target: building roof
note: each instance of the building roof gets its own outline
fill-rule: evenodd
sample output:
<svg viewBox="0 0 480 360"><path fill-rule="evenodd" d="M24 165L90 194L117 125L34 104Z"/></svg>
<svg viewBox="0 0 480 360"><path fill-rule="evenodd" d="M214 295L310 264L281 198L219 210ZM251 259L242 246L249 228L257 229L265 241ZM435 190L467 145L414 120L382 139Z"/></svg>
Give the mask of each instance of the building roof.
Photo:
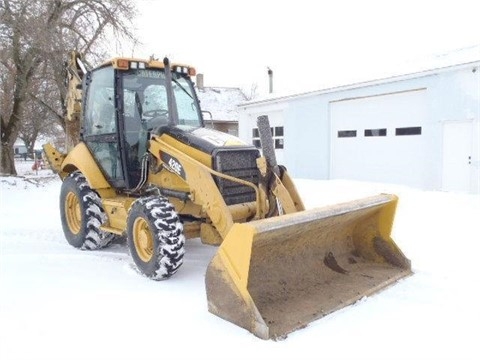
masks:
<svg viewBox="0 0 480 360"><path fill-rule="evenodd" d="M197 88L197 94L199 98L201 107L203 111L211 112L213 122L214 121L238 121L237 105L247 100L243 92L239 88L227 87L204 87L202 88ZM204 115L206 120L210 120L208 115Z"/></svg>
<svg viewBox="0 0 480 360"><path fill-rule="evenodd" d="M343 84L322 89L300 93L292 94L269 94L260 98L240 104L241 106L246 107L252 105L278 102L289 99L307 97L348 90L358 88L399 81L431 75L437 73L448 71L452 71L471 66L475 68L480 67L480 45L470 47L461 49L429 58L412 61L404 63L402 67L397 68L395 72L383 77L357 83Z"/></svg>

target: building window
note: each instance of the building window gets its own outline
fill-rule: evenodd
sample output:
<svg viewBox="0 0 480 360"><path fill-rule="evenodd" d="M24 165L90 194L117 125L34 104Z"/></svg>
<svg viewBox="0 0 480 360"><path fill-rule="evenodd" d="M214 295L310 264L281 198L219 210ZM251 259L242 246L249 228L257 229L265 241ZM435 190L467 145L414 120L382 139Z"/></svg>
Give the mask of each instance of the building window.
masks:
<svg viewBox="0 0 480 360"><path fill-rule="evenodd" d="M355 130L340 130L342 131L338 131L337 136L339 138L356 137L357 135L357 131Z"/></svg>
<svg viewBox="0 0 480 360"><path fill-rule="evenodd" d="M369 137L386 136L387 134L387 129L385 128L381 128L383 129L365 129L364 134L365 137Z"/></svg>
<svg viewBox="0 0 480 360"><path fill-rule="evenodd" d="M283 149L284 147L284 127L282 126L279 126L275 127L271 127L271 131L274 143L275 150L276 149ZM252 144L258 148L261 148L260 136L259 133L258 128L254 128L253 130L252 128Z"/></svg>
<svg viewBox="0 0 480 360"><path fill-rule="evenodd" d="M416 135L421 135L422 131L422 127L406 127L402 128L396 128L395 133L396 136Z"/></svg>

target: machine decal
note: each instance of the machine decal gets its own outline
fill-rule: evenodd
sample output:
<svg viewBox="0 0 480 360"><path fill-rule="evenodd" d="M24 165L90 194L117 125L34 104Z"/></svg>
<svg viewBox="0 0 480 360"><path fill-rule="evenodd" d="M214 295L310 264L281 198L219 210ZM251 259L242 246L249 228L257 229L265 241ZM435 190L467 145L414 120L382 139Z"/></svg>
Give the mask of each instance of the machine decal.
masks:
<svg viewBox="0 0 480 360"><path fill-rule="evenodd" d="M186 179L186 176L185 171L179 160L172 156L166 153L162 152L160 157L164 164L166 169L178 175L184 179Z"/></svg>

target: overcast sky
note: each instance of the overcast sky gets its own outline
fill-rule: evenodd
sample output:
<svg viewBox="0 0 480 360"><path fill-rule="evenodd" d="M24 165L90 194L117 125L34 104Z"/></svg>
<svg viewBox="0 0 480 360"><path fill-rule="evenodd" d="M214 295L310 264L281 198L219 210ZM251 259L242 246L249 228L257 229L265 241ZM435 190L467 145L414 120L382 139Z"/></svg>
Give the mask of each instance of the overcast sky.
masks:
<svg viewBox="0 0 480 360"><path fill-rule="evenodd" d="M337 84L345 84L391 74L399 64L458 49L480 44L480 3L476 0L433 1L417 0L385 1L361 0L294 1L240 0L189 0L177 1L137 0L139 12L135 24L138 37L143 44L135 46L135 55L141 57L156 56L162 58L167 55L174 61L191 64L197 68L197 72L204 73L206 86L231 86L249 89L255 83L258 87L257 93L265 93L268 89L267 66L274 71L274 90L279 93L315 90Z"/></svg>

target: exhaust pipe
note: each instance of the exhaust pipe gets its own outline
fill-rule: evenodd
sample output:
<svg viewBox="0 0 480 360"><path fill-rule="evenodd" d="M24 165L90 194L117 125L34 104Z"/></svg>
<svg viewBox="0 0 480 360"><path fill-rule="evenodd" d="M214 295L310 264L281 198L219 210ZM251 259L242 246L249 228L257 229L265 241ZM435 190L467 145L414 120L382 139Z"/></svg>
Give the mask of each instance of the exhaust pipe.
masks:
<svg viewBox="0 0 480 360"><path fill-rule="evenodd" d="M269 85L269 93L273 93L273 71L271 69L267 67L268 69Z"/></svg>

